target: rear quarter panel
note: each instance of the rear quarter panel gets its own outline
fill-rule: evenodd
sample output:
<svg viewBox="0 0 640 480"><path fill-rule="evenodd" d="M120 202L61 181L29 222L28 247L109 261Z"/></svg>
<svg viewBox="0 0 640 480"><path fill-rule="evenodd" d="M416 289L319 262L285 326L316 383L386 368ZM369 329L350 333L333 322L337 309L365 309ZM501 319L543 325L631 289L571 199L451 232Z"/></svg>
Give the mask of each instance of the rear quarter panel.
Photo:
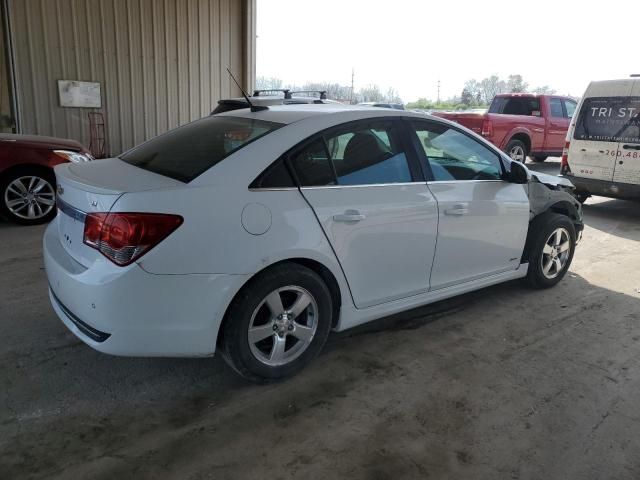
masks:
<svg viewBox="0 0 640 480"><path fill-rule="evenodd" d="M260 191L251 191L247 188L239 189L233 185L223 186L202 186L124 194L114 205L111 211L140 211L177 214L183 216L184 222L178 229L140 259L138 263L145 271L155 274L209 274L252 275L280 261L298 258L313 260L322 264L332 272L340 287L343 305L352 303L348 286L333 252L313 212L297 189ZM258 213L258 219L253 213L253 221L267 229L263 234L250 233L245 208Z"/></svg>

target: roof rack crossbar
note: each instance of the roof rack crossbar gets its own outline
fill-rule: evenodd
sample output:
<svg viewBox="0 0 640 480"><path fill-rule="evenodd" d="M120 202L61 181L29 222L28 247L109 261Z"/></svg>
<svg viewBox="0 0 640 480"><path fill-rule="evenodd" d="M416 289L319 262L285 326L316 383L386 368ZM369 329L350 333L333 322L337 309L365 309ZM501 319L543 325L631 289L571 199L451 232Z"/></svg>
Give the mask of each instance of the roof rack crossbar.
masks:
<svg viewBox="0 0 640 480"><path fill-rule="evenodd" d="M327 99L327 91L325 90L297 90L295 91L291 91L291 94L308 93L316 93L320 95L320 99L323 100Z"/></svg>
<svg viewBox="0 0 640 480"><path fill-rule="evenodd" d="M290 99L291 98L291 94L290 89L257 89L253 91L253 96L259 96L268 92L270 93L279 92L284 94L284 98L286 99Z"/></svg>

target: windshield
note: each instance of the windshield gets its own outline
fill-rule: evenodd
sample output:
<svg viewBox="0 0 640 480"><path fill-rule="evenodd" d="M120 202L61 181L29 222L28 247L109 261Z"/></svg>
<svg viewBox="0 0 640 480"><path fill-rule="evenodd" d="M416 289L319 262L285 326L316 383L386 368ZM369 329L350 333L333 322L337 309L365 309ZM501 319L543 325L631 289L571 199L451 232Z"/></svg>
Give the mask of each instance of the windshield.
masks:
<svg viewBox="0 0 640 480"><path fill-rule="evenodd" d="M640 143L640 97L632 97L622 96L620 97L594 97L585 99L579 114L574 133L574 139L581 140L616 142Z"/></svg>
<svg viewBox="0 0 640 480"><path fill-rule="evenodd" d="M255 140L283 126L282 124L247 118L238 117L210 116L170 131L160 136L154 138L123 154L119 158L134 166L184 182L189 182L233 153Z"/></svg>

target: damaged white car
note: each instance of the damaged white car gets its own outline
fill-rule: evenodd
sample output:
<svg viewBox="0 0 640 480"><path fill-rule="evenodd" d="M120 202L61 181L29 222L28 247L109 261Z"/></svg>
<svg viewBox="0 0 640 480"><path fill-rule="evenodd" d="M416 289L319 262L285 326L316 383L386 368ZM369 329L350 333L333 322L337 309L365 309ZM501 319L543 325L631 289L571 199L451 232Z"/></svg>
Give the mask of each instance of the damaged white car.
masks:
<svg viewBox="0 0 640 480"><path fill-rule="evenodd" d="M554 286L567 272L583 225L581 209L567 180L533 173L470 131L446 120L403 111L327 105L291 105L237 110L204 118L153 139L116 158L85 164L67 164L56 167L59 213L44 236L45 261L53 307L67 327L94 349L117 355L150 356L208 356L219 350L238 373L256 382L295 374L320 352L331 330L341 331L368 321L498 283L520 278L537 288Z"/></svg>

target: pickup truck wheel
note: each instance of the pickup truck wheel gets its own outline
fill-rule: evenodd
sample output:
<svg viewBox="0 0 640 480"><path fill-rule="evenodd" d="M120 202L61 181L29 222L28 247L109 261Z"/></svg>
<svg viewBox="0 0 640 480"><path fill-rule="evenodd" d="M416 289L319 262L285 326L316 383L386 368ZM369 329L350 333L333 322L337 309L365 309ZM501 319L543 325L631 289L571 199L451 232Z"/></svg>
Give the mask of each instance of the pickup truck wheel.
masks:
<svg viewBox="0 0 640 480"><path fill-rule="evenodd" d="M516 139L512 139L507 143L505 150L508 155L512 159L521 163L525 163L527 155L527 148L525 144L521 141Z"/></svg>
<svg viewBox="0 0 640 480"><path fill-rule="evenodd" d="M529 267L526 279L530 286L537 288L548 288L557 284L565 275L572 261L576 243L576 236L574 224L567 216L551 212L547 212L533 220L529 230L531 236L527 242L527 247Z"/></svg>
<svg viewBox="0 0 640 480"><path fill-rule="evenodd" d="M547 156L542 155L538 155L531 157L533 161L538 162L543 162L549 157Z"/></svg>

